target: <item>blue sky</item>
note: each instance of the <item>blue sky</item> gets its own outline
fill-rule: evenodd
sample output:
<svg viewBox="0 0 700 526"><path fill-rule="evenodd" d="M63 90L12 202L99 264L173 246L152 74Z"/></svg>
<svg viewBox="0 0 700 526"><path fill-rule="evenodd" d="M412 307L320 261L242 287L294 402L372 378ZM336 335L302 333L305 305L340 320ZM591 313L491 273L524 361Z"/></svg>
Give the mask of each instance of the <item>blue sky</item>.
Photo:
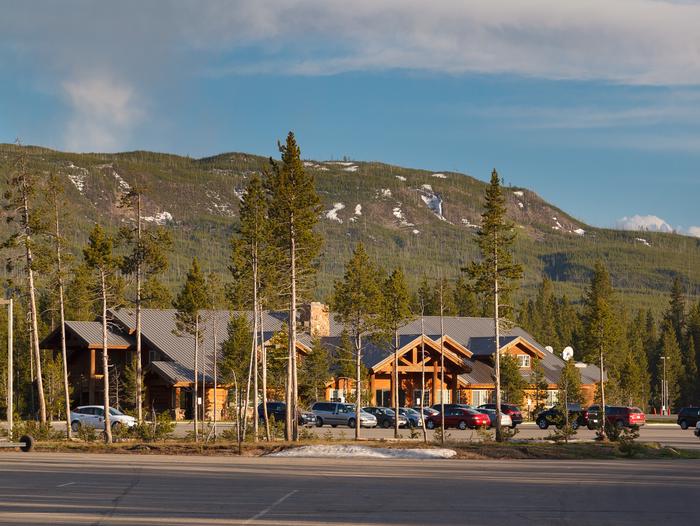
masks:
<svg viewBox="0 0 700 526"><path fill-rule="evenodd" d="M5 7L0 22L0 142L15 140L73 151L155 150L202 156L235 150L274 156L276 140L294 129L305 157L319 159L347 157L439 170L463 171L484 180L495 166L508 183L531 189L591 225L671 230L700 235L700 216L696 204L700 189L700 6L697 2L633 0L566 2L551 0L472 1L360 0L351 3L330 0L169 2L120 2L116 5L72 0L61 3L28 1Z"/></svg>

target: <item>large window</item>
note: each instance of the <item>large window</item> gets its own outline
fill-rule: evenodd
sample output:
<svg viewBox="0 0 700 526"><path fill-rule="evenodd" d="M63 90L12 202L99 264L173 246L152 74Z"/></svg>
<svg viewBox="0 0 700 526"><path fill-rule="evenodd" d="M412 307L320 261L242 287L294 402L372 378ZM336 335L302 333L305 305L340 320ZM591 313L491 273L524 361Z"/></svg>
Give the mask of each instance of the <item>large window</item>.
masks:
<svg viewBox="0 0 700 526"><path fill-rule="evenodd" d="M413 406L420 406L421 402L421 391L420 389L414 390L413 395ZM423 398L423 406L426 407L431 405L430 390L425 390Z"/></svg>
<svg viewBox="0 0 700 526"><path fill-rule="evenodd" d="M558 401L558 391L556 390L548 390L547 393L547 398L546 405L549 407L554 406Z"/></svg>
<svg viewBox="0 0 700 526"><path fill-rule="evenodd" d="M531 365L531 358L529 355L521 354L517 355L518 363L520 368L529 368Z"/></svg>
<svg viewBox="0 0 700 526"><path fill-rule="evenodd" d="M488 403L490 402L491 394L491 390L472 390L472 405L477 406Z"/></svg>

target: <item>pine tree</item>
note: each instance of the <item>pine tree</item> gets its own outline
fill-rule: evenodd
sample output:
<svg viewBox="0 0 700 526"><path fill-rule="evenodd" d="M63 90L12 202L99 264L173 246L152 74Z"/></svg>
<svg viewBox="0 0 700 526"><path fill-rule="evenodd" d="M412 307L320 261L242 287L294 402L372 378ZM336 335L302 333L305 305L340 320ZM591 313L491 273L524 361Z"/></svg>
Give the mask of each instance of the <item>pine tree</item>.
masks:
<svg viewBox="0 0 700 526"><path fill-rule="evenodd" d="M548 389L548 384L544 373L544 369L541 360L537 358L533 358L531 368L531 373L529 381L529 386L532 391L532 399L534 406L530 415L531 418L543 410L547 399Z"/></svg>
<svg viewBox="0 0 700 526"><path fill-rule="evenodd" d="M93 321L98 314L95 309L96 298L95 292L98 288L91 270L84 262L73 268L72 279L67 283L65 296L66 312L66 319L78 321Z"/></svg>
<svg viewBox="0 0 700 526"><path fill-rule="evenodd" d="M105 441L110 444L112 440L109 406L109 364L107 335L108 331L107 306L112 294L111 282L119 267L120 261L113 253L113 240L109 237L97 223L91 232L87 246L83 251L83 255L86 265L95 273L97 277L101 300L102 346L103 390L104 424Z"/></svg>
<svg viewBox="0 0 700 526"><path fill-rule="evenodd" d="M288 286L282 289L289 301L288 377L286 398L287 406L287 415L285 425L285 438L298 440L298 422L293 416L297 414L297 358L296 349L297 329L296 325L297 313L297 301L309 288L316 271L315 262L321 246L321 238L314 231L320 211L320 201L315 188L313 175L306 172L300 157L300 151L293 133L289 132L285 145L278 144L282 161L278 163L271 161L271 169L266 178L265 185L269 198L269 232L272 240L278 250L277 256L281 273L288 278Z"/></svg>
<svg viewBox="0 0 700 526"><path fill-rule="evenodd" d="M492 306L491 313L494 319L495 375L496 406L501 407L500 361L500 336L502 320L512 314L511 296L522 277L522 267L513 262L512 246L515 238L514 225L507 220L505 198L502 192L500 179L497 172L493 170L490 184L486 191L484 211L477 241L481 254L481 261L471 263L468 271L476 289L484 304ZM500 412L497 412L496 427L496 441L502 441L500 419Z"/></svg>
<svg viewBox="0 0 700 526"><path fill-rule="evenodd" d="M671 319L667 319L664 323L659 348L656 364L657 366L657 376L660 385L665 379L666 389L666 400L668 404L667 411L677 407L680 401L683 378L683 368L681 352L675 333L675 328Z"/></svg>
<svg viewBox="0 0 700 526"><path fill-rule="evenodd" d="M675 331L676 340L682 343L685 326L685 300L682 285L679 277L676 276L674 279L670 296L669 307L665 314L664 319L670 322Z"/></svg>
<svg viewBox="0 0 700 526"><path fill-rule="evenodd" d="M394 355L393 374L394 396L392 402L396 416L399 414L399 396L398 351L400 346L399 341L399 329L406 324L414 317L411 311L410 297L404 274L400 268L396 268L383 283L383 294L380 325L383 331L391 342ZM398 439L399 431L399 420L394 418L394 436Z"/></svg>
<svg viewBox="0 0 700 526"><path fill-rule="evenodd" d="M698 386L699 382L698 375L697 359L694 338L687 338L686 351L683 357L683 369L684 373L682 395L683 405L689 406L696 405L698 398Z"/></svg>
<svg viewBox="0 0 700 526"><path fill-rule="evenodd" d="M481 315L478 309L476 296L468 281L461 275L457 279L453 292L453 299L456 309L456 315L462 317L475 317Z"/></svg>
<svg viewBox="0 0 700 526"><path fill-rule="evenodd" d="M209 293L205 278L200 268L198 260L194 258L184 284L173 305L177 309L176 320L176 330L179 334L186 333L192 336L194 344L194 362L193 366L194 382L194 428L195 440L199 440L199 406L198 402L199 392L198 378L199 366L199 348L204 336L202 311L209 306ZM201 386L205 390L206 386Z"/></svg>
<svg viewBox="0 0 700 526"><path fill-rule="evenodd" d="M330 377L330 360L328 351L322 344L320 337L315 337L312 342L311 351L301 362L300 367L300 382L299 386L300 390L299 395L302 401L308 405L315 401L320 399L325 389L326 383Z"/></svg>
<svg viewBox="0 0 700 526"><path fill-rule="evenodd" d="M521 406L527 384L521 373L518 361L514 355L502 353L500 362L501 368L501 384L503 399L505 403L513 404Z"/></svg>
<svg viewBox="0 0 700 526"><path fill-rule="evenodd" d="M357 244L352 257L346 265L343 280L335 282L332 300L332 308L336 315L337 321L346 325L353 341L356 364L356 403L355 438L360 439L360 418L362 403L362 353L363 347L362 340L363 336L374 333L381 327L382 293L379 281L379 271L369 258L362 244Z"/></svg>
<svg viewBox="0 0 700 526"><path fill-rule="evenodd" d="M421 311L421 304L425 316L435 316L439 315L439 305L436 301L437 297L433 288L428 281L427 277L424 275L421 280L418 290L413 301L414 304L412 310L417 311Z"/></svg>
<svg viewBox="0 0 700 526"><path fill-rule="evenodd" d="M222 356L220 364L221 377L223 382L233 386L237 406L236 417L236 427L239 444L244 439L243 414L247 409L242 403L245 395L245 378L248 372L253 340L251 328L246 316L242 315L234 315L230 317L228 328L228 338L222 343L221 350ZM254 408L254 417L257 417L257 408Z"/></svg>
<svg viewBox="0 0 700 526"><path fill-rule="evenodd" d="M136 318L135 322L136 350L136 381L134 387L134 392L137 418L139 422L143 422L143 414L142 383L143 379L142 364L142 311L144 298L143 291L143 279L157 280L156 276L166 271L168 267L168 259L167 254L172 248L172 240L169 232L162 228L154 230L144 230L142 222L142 189L133 187L122 196L120 205L133 211L135 227L123 227L120 231L120 238L130 246L131 251L122 261L122 273L135 277L136 293L135 302ZM152 287L156 284L151 282Z"/></svg>
<svg viewBox="0 0 700 526"><path fill-rule="evenodd" d="M173 299L171 292L156 276L150 276L143 284L141 295L141 300L143 308L156 309L167 309L172 307Z"/></svg>

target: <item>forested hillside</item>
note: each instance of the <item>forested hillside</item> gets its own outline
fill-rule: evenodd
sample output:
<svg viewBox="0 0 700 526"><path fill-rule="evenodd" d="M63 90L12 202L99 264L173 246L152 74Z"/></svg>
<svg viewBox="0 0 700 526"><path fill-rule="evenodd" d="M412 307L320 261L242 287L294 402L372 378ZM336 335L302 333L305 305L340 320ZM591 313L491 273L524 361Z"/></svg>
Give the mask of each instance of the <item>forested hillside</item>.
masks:
<svg viewBox="0 0 700 526"><path fill-rule="evenodd" d="M479 220L485 183L470 176L451 172L431 172L366 161L305 161L306 169L314 172L324 209L319 228L325 240L320 263L316 299L325 299L356 241L363 241L369 254L387 268L402 265L415 288L423 276L455 279L463 266L478 255L474 239ZM193 255L199 255L205 270L225 275L230 249L229 240L237 222L239 200L249 175L262 172L269 166L269 159L236 152L200 159L141 151L115 154L75 154L34 147L24 147L29 169L59 175L68 204L66 230L71 250L77 257L95 220L115 230L129 220L127 210L118 206L121 195L134 184L144 188L145 215L150 223L162 225L172 232L174 245L166 281L173 290L182 280ZM526 271L520 298L533 295L544 274L553 280L555 290L577 301L590 279L595 260L604 259L620 296L631 308L644 307L659 312L666 304L673 277L679 277L687 295L696 296L700 291L700 240L673 234L641 233L592 228L541 199L533 190L507 187L508 213L519 229L515 255ZM1 145L0 168L4 179L21 151L15 145ZM5 239L9 226L0 225L0 236Z"/></svg>

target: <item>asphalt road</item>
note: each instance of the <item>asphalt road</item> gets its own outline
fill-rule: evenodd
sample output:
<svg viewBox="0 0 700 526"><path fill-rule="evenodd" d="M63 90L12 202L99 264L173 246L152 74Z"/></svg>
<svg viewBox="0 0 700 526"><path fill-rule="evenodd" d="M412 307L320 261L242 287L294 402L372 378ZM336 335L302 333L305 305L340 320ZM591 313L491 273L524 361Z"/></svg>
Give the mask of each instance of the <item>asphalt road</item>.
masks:
<svg viewBox="0 0 700 526"><path fill-rule="evenodd" d="M694 435L692 429L682 430L675 424L647 424L640 429L640 441L657 442L667 446L685 449L700 449L700 439ZM328 436L338 439L345 438L351 440L354 436L354 429L343 427L332 428L328 425L321 428L306 428L320 438ZM528 422L518 426L517 439L543 439L552 433L553 429L541 430L533 423ZM449 429L447 432L450 440L476 441L480 438L475 431L469 430L461 431L457 429ZM368 438L383 439L393 438L393 429L386 430L379 428L362 430L362 436ZM176 426L175 436L183 437L194 428L192 424L179 422ZM592 440L596 432L583 428L579 430L574 439L587 440ZM400 430L400 434L404 438L410 438L410 430ZM232 426L229 424L220 424L218 429L225 429ZM434 432L428 431L430 438Z"/></svg>
<svg viewBox="0 0 700 526"><path fill-rule="evenodd" d="M700 461L502 461L311 459L140 456L21 453L0 453L0 524L32 525L133 525L326 524L337 525L374 524L492 524L501 526L530 524L623 525L693 524L698 518L694 504L700 487Z"/></svg>

